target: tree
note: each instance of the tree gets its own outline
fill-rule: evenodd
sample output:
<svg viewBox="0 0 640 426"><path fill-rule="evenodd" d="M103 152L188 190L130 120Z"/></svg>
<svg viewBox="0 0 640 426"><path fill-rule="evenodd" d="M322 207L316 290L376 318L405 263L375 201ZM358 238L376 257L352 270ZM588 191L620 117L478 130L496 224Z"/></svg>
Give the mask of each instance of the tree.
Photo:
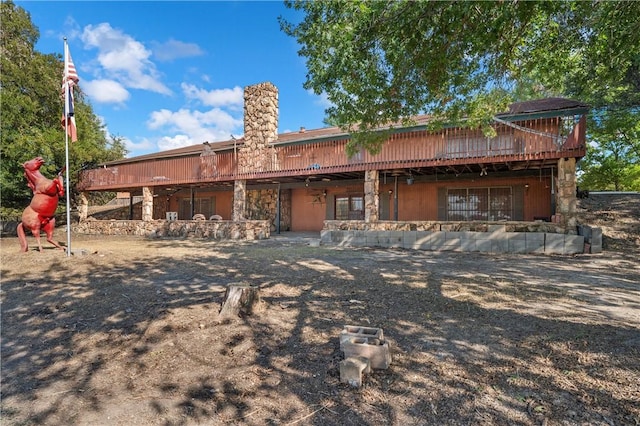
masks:
<svg viewBox="0 0 640 426"><path fill-rule="evenodd" d="M63 68L62 55L36 53L34 47L39 37L39 31L33 24L28 13L9 0L0 4L2 23L0 30L0 84L2 88L2 101L0 109L0 184L2 188L1 201L3 207L22 208L30 201L31 193L24 181L22 163L37 156L43 157L48 162L41 168L44 176L52 176L66 163L64 130L61 125L62 103L60 96ZM97 163L124 157L126 151L121 141L109 142L105 134L104 126L80 91L75 98L75 110L78 128L79 142L69 144L70 179L73 184L83 163Z"/></svg>
<svg viewBox="0 0 640 426"><path fill-rule="evenodd" d="M464 122L469 127L483 126L486 131L496 112L505 111L508 103L543 92L576 98L589 103L596 109L615 107L637 114L640 103L640 33L637 22L640 11L640 2L573 1L555 2L352 1L286 1L287 7L304 12L304 19L297 25L280 18L281 29L302 45L299 54L307 59L308 74L304 87L319 95L325 92L332 105L327 111L327 121L353 133L350 153L362 148L376 153L386 135L374 133L376 129L398 122L408 123L412 115L428 112L434 116L433 125ZM522 81L535 90L522 91Z"/></svg>
<svg viewBox="0 0 640 426"><path fill-rule="evenodd" d="M638 111L600 108L593 113L590 122L590 146L586 157L580 162L581 170L578 184L581 188L593 190L640 190L640 121Z"/></svg>

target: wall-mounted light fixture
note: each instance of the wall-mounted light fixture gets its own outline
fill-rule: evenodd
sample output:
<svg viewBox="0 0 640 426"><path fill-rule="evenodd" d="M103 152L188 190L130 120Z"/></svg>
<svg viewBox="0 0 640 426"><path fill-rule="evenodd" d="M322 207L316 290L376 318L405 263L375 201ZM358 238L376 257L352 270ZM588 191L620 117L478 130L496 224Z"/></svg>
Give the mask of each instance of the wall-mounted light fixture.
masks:
<svg viewBox="0 0 640 426"><path fill-rule="evenodd" d="M414 183L414 179L410 171L409 176L407 179L407 185L412 185Z"/></svg>
<svg viewBox="0 0 640 426"><path fill-rule="evenodd" d="M392 195L393 194L393 190L391 189L388 190L389 195Z"/></svg>

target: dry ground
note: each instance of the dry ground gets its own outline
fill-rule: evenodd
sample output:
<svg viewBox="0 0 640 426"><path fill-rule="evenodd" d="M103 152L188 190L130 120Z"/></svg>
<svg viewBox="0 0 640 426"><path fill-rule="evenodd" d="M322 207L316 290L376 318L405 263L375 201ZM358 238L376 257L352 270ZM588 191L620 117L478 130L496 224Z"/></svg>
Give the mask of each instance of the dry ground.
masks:
<svg viewBox="0 0 640 426"><path fill-rule="evenodd" d="M601 200L595 196L581 202L587 217L604 230L605 253L573 256L514 255L311 247L305 238L275 237L267 241L234 243L194 240L72 236L72 249L87 249L87 255L67 257L57 250L33 251L19 253L16 238L2 238L2 346L1 425L451 425L640 425L640 264L639 197ZM381 327L392 348L391 368L366 374L363 387L357 390L339 382L339 332L347 324ZM264 304L260 314L231 321L220 321L217 315L227 283L244 281L259 285ZM64 230L57 230L57 240L66 241Z"/></svg>

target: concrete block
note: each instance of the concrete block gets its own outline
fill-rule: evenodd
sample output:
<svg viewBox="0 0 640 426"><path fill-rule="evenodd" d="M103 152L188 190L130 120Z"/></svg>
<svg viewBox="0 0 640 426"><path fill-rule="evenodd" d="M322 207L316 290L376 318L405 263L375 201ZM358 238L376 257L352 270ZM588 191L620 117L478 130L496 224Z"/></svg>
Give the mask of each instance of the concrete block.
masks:
<svg viewBox="0 0 640 426"><path fill-rule="evenodd" d="M602 229L600 228L592 228L591 231L591 242L590 240L591 248L591 253L601 253L602 251Z"/></svg>
<svg viewBox="0 0 640 426"><path fill-rule="evenodd" d="M332 231L330 230L322 230L320 234L321 243L326 244L331 243L332 241Z"/></svg>
<svg viewBox="0 0 640 426"><path fill-rule="evenodd" d="M435 231L432 233L431 242L431 249L436 251L438 250L442 250L446 241L445 235L447 231Z"/></svg>
<svg viewBox="0 0 640 426"><path fill-rule="evenodd" d="M544 253L545 249L545 233L530 232L526 234L526 253Z"/></svg>
<svg viewBox="0 0 640 426"><path fill-rule="evenodd" d="M379 231L369 231L366 236L366 245L370 247L374 247L379 245Z"/></svg>
<svg viewBox="0 0 640 426"><path fill-rule="evenodd" d="M369 327L354 325L345 325L343 329L340 334L340 349L343 350L343 343L347 341L352 337L367 338L376 339L381 342L384 341L384 336L382 328Z"/></svg>
<svg viewBox="0 0 640 426"><path fill-rule="evenodd" d="M526 253L526 237L524 233L513 232L515 233L507 233L508 241L508 251L511 253Z"/></svg>
<svg viewBox="0 0 640 426"><path fill-rule="evenodd" d="M488 233L493 234L497 234L506 232L506 225L502 225L490 224L492 225L488 225L488 230L487 228Z"/></svg>
<svg viewBox="0 0 640 426"><path fill-rule="evenodd" d="M460 250L464 252L470 252L477 251L476 240L476 236L477 232L462 232L460 242Z"/></svg>
<svg viewBox="0 0 640 426"><path fill-rule="evenodd" d="M564 254L564 234L545 233L545 254Z"/></svg>
<svg viewBox="0 0 640 426"><path fill-rule="evenodd" d="M578 234L584 236L586 241L590 241L592 234L592 229L590 226L582 225L577 226Z"/></svg>
<svg viewBox="0 0 640 426"><path fill-rule="evenodd" d="M343 242L344 238L345 231L338 230L334 230L332 233L332 242L335 243L340 244Z"/></svg>
<svg viewBox="0 0 640 426"><path fill-rule="evenodd" d="M362 247L366 246L367 242L367 241L366 237L363 237L353 236L347 241L345 241L345 245L351 246L354 247Z"/></svg>
<svg viewBox="0 0 640 426"><path fill-rule="evenodd" d="M475 243L477 251L485 253L490 253L492 250L492 240L488 238L484 238L482 239L476 239Z"/></svg>
<svg viewBox="0 0 640 426"><path fill-rule="evenodd" d="M360 337L351 337L343 343L343 351L346 358L361 356L369 359L370 361L371 368L376 369L387 369L391 362L391 354L390 354L388 342L382 342L377 339L364 338Z"/></svg>
<svg viewBox="0 0 640 426"><path fill-rule="evenodd" d="M342 383L347 383L354 387L362 387L362 377L363 373L369 373L371 368L370 365L370 360L364 357L354 356L356 357L349 357L340 362L340 379Z"/></svg>
<svg viewBox="0 0 640 426"><path fill-rule="evenodd" d="M420 250L432 250L432 243L434 236L434 231L416 231L416 236L415 242L412 248Z"/></svg>
<svg viewBox="0 0 640 426"><path fill-rule="evenodd" d="M509 249L508 236L503 232L497 232L495 233L491 233L491 253L507 253Z"/></svg>
<svg viewBox="0 0 640 426"><path fill-rule="evenodd" d="M415 247L417 231L405 231L403 234L403 248L408 249L414 249Z"/></svg>
<svg viewBox="0 0 640 426"><path fill-rule="evenodd" d="M569 254L584 253L584 240L585 240L584 236L578 235L565 235L564 242L564 249L563 254Z"/></svg>
<svg viewBox="0 0 640 426"><path fill-rule="evenodd" d="M403 246L404 235L404 231L388 231L389 245L388 247L395 248L402 248Z"/></svg>

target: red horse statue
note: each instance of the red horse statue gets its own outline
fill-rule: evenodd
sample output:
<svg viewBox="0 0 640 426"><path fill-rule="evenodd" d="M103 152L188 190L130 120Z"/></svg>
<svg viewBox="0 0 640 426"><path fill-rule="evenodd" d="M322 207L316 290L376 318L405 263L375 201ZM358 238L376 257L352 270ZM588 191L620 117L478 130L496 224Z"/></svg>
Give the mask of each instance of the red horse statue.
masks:
<svg viewBox="0 0 640 426"><path fill-rule="evenodd" d="M24 211L22 215L22 221L18 224L17 231L21 247L21 251L26 252L28 247L25 231L25 227L30 229L37 242L39 251L43 251L40 239L40 232L44 230L48 242L62 250L66 249L53 240L53 236L55 225L55 212L57 208L59 197L64 196L64 189L62 177L63 169L54 180L49 179L43 176L39 170L45 162L41 157L37 157L23 164L28 186L32 189L33 195L31 203Z"/></svg>

